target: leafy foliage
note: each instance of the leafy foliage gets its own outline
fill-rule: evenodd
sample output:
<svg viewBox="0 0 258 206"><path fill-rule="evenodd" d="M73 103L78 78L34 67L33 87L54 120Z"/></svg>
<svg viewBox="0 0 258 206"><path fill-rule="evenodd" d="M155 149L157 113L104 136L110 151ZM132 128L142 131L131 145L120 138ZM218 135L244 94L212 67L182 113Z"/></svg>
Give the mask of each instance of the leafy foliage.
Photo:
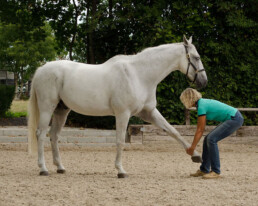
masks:
<svg viewBox="0 0 258 206"><path fill-rule="evenodd" d="M215 0L197 0L193 1L179 0L162 0L158 1L148 0L115 0L69 1L64 0L46 1L34 1L6 1L4 8L0 13L1 20L6 25L17 23L21 30L15 32L20 37L15 37L15 41L24 43L26 39L35 39L34 43L38 42L34 37L40 38L48 33L43 29L44 21L48 21L54 31L57 44L55 48L59 51L66 50L71 60L92 63L102 63L117 54L135 54L144 48L162 44L182 41L183 33L187 36L193 36L193 42L200 54L209 79L208 86L201 91L204 97L218 100L236 107L258 107L258 89L257 28L257 1L253 0L244 1L240 0L227 1ZM161 82L157 89L158 108L168 121L173 124L184 124L184 109L179 99L180 93L189 85L184 75L178 72L174 72ZM257 124L258 117L256 112L244 113L246 125ZM2 52L0 58L11 58ZM192 122L197 123L193 112ZM3 40L0 44L7 48ZM138 121L138 119L132 119L131 122ZM33 47L29 43L27 48ZM16 51L21 51L18 46ZM8 39L8 35L2 38Z"/></svg>
<svg viewBox="0 0 258 206"><path fill-rule="evenodd" d="M0 23L0 58L1 61L0 66L1 69L7 69L17 74L23 81L27 81L32 75L35 71L37 67L38 67L45 62L53 59L56 54L54 46L55 46L54 38L51 34L51 28L46 24L40 29L43 29L46 35L44 39L40 40L36 37L32 37L27 39L19 38L20 34L19 35L20 26L16 24L2 24Z"/></svg>
<svg viewBox="0 0 258 206"><path fill-rule="evenodd" d="M97 128L114 129L115 127L115 117L111 116L99 117L87 116L83 115L73 112L71 112L68 117L68 119L66 123L69 126L73 126L91 128Z"/></svg>
<svg viewBox="0 0 258 206"><path fill-rule="evenodd" d="M14 92L15 90L14 86L0 85L0 117L1 117L5 116L6 110L7 112L10 107L14 96Z"/></svg>

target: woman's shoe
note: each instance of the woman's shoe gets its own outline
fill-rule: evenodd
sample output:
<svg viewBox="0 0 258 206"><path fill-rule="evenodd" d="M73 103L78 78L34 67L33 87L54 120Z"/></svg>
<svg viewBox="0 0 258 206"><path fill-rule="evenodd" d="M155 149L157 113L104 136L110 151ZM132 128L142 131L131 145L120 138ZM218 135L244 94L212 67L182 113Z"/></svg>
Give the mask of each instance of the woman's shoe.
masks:
<svg viewBox="0 0 258 206"><path fill-rule="evenodd" d="M212 171L213 172L208 173L202 176L204 177L201 178L206 179L213 179L220 178L220 174L216 173Z"/></svg>
<svg viewBox="0 0 258 206"><path fill-rule="evenodd" d="M193 177L197 177L204 176L205 174L209 174L207 173L205 173L200 170L197 170L196 173L193 173L189 175Z"/></svg>

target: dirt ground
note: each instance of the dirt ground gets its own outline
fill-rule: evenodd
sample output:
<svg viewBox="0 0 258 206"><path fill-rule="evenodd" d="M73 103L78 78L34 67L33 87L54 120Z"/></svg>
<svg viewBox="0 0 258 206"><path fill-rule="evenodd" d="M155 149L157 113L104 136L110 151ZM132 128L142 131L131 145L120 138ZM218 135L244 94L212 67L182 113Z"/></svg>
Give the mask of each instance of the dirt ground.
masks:
<svg viewBox="0 0 258 206"><path fill-rule="evenodd" d="M38 205L42 206L85 205L89 206L103 205L118 206L125 205L136 206L151 205L182 206L205 205L258 206L258 144L237 144L226 142L219 144L221 159L222 178L214 180L204 180L200 178L189 177L190 173L195 172L200 164L193 163L178 143L170 142L160 142L143 145L130 146L125 149L123 157L124 166L130 177L122 180L116 177L117 173L114 167L114 161L116 152L114 148L61 147L61 156L67 171L65 174L56 174L56 168L52 163L52 156L50 148L46 147L46 162L50 173L48 177L38 176L37 158L28 156L26 152L26 145L0 144L0 206L18 206L22 205L31 206ZM200 145L197 150L201 151Z"/></svg>

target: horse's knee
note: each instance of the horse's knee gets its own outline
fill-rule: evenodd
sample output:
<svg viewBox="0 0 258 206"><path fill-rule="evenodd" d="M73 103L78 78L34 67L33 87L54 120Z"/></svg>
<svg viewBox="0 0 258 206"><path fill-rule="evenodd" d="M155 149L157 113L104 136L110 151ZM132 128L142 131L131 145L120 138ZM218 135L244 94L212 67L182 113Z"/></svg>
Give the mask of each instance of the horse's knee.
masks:
<svg viewBox="0 0 258 206"><path fill-rule="evenodd" d="M39 141L40 133L41 135L41 130L37 129L36 132L36 136Z"/></svg>
<svg viewBox="0 0 258 206"><path fill-rule="evenodd" d="M38 138L43 136L44 138L46 136L47 130L48 129L37 129L36 131L36 135Z"/></svg>
<svg viewBox="0 0 258 206"><path fill-rule="evenodd" d="M57 143L60 136L57 134L50 134L50 139L51 143Z"/></svg>
<svg viewBox="0 0 258 206"><path fill-rule="evenodd" d="M125 142L118 142L116 145L118 150L123 149L125 146Z"/></svg>
<svg viewBox="0 0 258 206"><path fill-rule="evenodd" d="M37 138L38 142L39 143L43 142L46 135L46 133L45 133L41 130L38 129L36 133Z"/></svg>

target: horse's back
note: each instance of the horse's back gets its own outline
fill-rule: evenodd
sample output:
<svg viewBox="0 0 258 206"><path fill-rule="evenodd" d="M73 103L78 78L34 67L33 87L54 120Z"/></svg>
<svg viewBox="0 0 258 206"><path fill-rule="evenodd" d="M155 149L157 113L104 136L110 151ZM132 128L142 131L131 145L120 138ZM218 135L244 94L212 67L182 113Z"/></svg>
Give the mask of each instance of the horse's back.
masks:
<svg viewBox="0 0 258 206"><path fill-rule="evenodd" d="M62 84L63 86L64 81L78 81L81 79L86 78L92 75L97 76L97 73L100 73L98 65L83 64L83 63L74 62L66 60L62 60L58 61L55 61L49 62L37 69L33 79L34 79L35 85L37 81L42 87L42 82L46 86L49 84L53 86L52 83L58 84Z"/></svg>
<svg viewBox="0 0 258 206"><path fill-rule="evenodd" d="M130 109L135 111L138 110L138 101L143 98L142 93L138 85L137 80L132 68L128 67L128 63L124 57L120 58L117 57L112 60L100 65L92 65L79 63L68 61L58 61L50 62L39 68L34 77L37 89L46 95L52 94L63 101L68 107L77 112L82 114L99 116L112 115L118 110ZM140 104L144 104L142 100Z"/></svg>
<svg viewBox="0 0 258 206"><path fill-rule="evenodd" d="M95 69L99 66L97 65L93 65L81 63L71 61L67 60L61 60L57 61L53 61L49 62L37 69L35 76L38 73L44 73L46 76L46 73L54 75L58 75L61 73L71 72L79 69L80 70L90 70Z"/></svg>

